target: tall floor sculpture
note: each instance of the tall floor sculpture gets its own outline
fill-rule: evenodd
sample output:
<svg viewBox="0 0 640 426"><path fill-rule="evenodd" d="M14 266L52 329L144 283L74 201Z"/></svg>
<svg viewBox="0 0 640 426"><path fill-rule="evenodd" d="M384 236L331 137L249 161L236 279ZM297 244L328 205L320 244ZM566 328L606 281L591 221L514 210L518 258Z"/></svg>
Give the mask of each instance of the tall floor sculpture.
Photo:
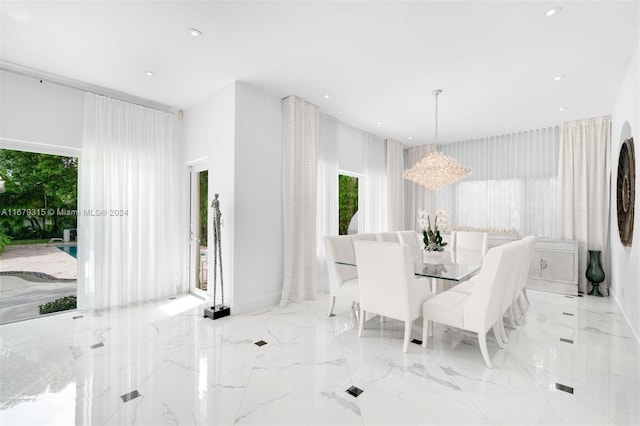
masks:
<svg viewBox="0 0 640 426"><path fill-rule="evenodd" d="M213 237L214 241L213 254L214 265L213 280L213 305L209 308L205 308L204 316L215 320L216 319L230 315L230 308L224 305L224 287L221 244L221 216L219 194L215 194L211 206L213 210ZM220 274L220 285L221 303L216 305L217 297L217 289L218 285L217 281L218 271L218 267Z"/></svg>

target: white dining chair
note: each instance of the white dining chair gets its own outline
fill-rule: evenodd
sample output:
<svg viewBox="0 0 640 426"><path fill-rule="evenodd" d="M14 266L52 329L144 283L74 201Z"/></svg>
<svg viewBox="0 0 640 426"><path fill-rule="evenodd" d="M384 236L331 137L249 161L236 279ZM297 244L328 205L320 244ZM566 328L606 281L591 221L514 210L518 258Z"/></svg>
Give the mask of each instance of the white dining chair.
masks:
<svg viewBox="0 0 640 426"><path fill-rule="evenodd" d="M398 231L397 234L399 242L407 246L413 260L416 261L422 261L422 253L423 251L422 246L421 235L414 231L410 230L404 231Z"/></svg>
<svg viewBox="0 0 640 426"><path fill-rule="evenodd" d="M493 248L487 252L483 265L478 275L474 278L475 284L470 294L449 290L432 297L423 304L423 347L427 349L431 322L435 322L477 333L481 352L487 367L492 369L492 364L488 350L486 336L489 330L493 332L499 347L503 347L498 323L501 315L501 306L504 289L503 283L507 280L512 271L513 264L517 255L516 248L512 245L504 245Z"/></svg>
<svg viewBox="0 0 640 426"><path fill-rule="evenodd" d="M526 261L528 267L528 262L526 254L527 248L526 242L522 240L518 240L507 244L515 248L515 258L509 275L503 284L504 288L504 293L502 299L501 309L502 315L500 316L499 325L502 339L505 344L509 342L504 323L504 318L507 317L511 323L511 325L514 329L517 328L517 324L513 308L514 295L517 290L520 273Z"/></svg>
<svg viewBox="0 0 640 426"><path fill-rule="evenodd" d="M394 232L380 232L375 234L376 241L396 242L395 243L399 242L398 237L398 235Z"/></svg>
<svg viewBox="0 0 640 426"><path fill-rule="evenodd" d="M338 264L335 262L342 262L354 265L356 262L352 238L346 234L341 236L326 236L324 239L327 268L330 287L330 305L328 315L332 316L335 305L336 297L351 300L353 306L359 299L357 267L353 266Z"/></svg>
<svg viewBox="0 0 640 426"><path fill-rule="evenodd" d="M488 250L488 233L484 232L452 231L451 234L451 255L453 263L458 263L476 265L482 265L483 260Z"/></svg>
<svg viewBox="0 0 640 426"><path fill-rule="evenodd" d="M353 241L361 240L370 241L377 241L375 233L358 233L356 234L351 234L350 237L351 237Z"/></svg>
<svg viewBox="0 0 640 426"><path fill-rule="evenodd" d="M517 307L518 294L522 291L518 290L524 267L525 281L529 266L528 241L525 239L507 243L516 248L516 257L513 264L510 275L501 285L504 287L501 308L502 314L499 320L498 327L501 339L505 343L509 342L504 323L504 317L508 318L513 329L520 325L519 318L520 314ZM468 294L471 294L476 284L475 277L454 287L451 291Z"/></svg>
<svg viewBox="0 0 640 426"><path fill-rule="evenodd" d="M522 240L525 246L522 254L523 258L519 272L513 297L513 302L512 306L514 318L517 324L521 326L520 318L521 314L524 314L529 304L528 294L527 296L526 288L531 260L538 237L531 235L523 238ZM521 302L523 309L519 308Z"/></svg>
<svg viewBox="0 0 640 426"><path fill-rule="evenodd" d="M405 322L403 347L402 351L406 353L408 349L413 321L420 318L423 303L431 297L428 281L423 278L416 278L405 245L399 243L381 242L355 241L355 250L358 269L360 296L360 318L358 336L363 337L367 312L373 313Z"/></svg>

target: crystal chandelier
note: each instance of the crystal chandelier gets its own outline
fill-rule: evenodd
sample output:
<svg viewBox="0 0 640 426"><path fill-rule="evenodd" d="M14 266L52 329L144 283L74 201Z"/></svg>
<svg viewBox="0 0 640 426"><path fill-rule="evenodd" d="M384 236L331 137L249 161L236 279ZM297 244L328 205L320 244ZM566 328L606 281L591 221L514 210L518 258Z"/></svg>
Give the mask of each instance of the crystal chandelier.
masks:
<svg viewBox="0 0 640 426"><path fill-rule="evenodd" d="M471 168L462 165L456 160L437 151L434 151L426 156L409 169L404 171L403 177L425 187L430 190L437 191L446 187L458 181L471 173ZM433 91L435 98L435 144L438 144L438 96L443 91L438 89Z"/></svg>

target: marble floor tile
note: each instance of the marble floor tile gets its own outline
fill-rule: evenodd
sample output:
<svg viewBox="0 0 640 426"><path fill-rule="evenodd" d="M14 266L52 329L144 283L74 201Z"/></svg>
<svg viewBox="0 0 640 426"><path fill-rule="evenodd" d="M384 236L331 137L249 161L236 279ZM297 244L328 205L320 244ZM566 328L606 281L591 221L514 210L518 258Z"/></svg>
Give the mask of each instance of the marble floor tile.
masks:
<svg viewBox="0 0 640 426"><path fill-rule="evenodd" d="M478 391L465 389L464 393L475 407L487 418L492 425L550 425L563 424L562 418L553 410L551 404L542 391L534 390L514 390L502 391L486 390Z"/></svg>
<svg viewBox="0 0 640 426"><path fill-rule="evenodd" d="M488 418L479 410L475 406L462 391L437 391L433 390L384 392L374 391L368 392L366 391L357 399L361 409L364 423L369 425L490 425Z"/></svg>
<svg viewBox="0 0 640 426"><path fill-rule="evenodd" d="M236 424L258 425L364 425L357 399L343 391L336 392L293 392L259 393L247 392L244 396L238 415L235 421Z"/></svg>
<svg viewBox="0 0 640 426"><path fill-rule="evenodd" d="M139 397L123 404L116 413L102 424L115 426L126 425L182 425L186 424L201 425L227 425L234 424L243 395L242 391L223 394L182 395L161 396L154 394L143 394Z"/></svg>
<svg viewBox="0 0 640 426"><path fill-rule="evenodd" d="M578 395L582 391L576 389L573 394L555 390L547 391L544 395L554 411L566 425L588 425L599 426L620 424L605 411L601 410L597 405L591 405Z"/></svg>
<svg viewBox="0 0 640 426"><path fill-rule="evenodd" d="M451 424L640 425L640 356L637 344L613 298L575 297L529 291L530 304L518 327L507 327L509 343L501 350L490 333L487 344L495 368L487 369L481 356L477 335L436 324L427 349L412 343L407 353L402 353L404 323L391 319L369 318L362 338L357 336L358 314L347 301L337 301L332 318L327 316L328 296L282 308L276 305L214 321L202 318L203 301L191 295L105 310L74 311L0 326L0 424L87 424L91 425L232 424L352 425ZM356 398L345 391L353 385L364 391ZM556 390L556 383L572 388L573 394ZM140 395L126 402L120 396L133 392ZM416 325L412 337L421 339L421 329Z"/></svg>
<svg viewBox="0 0 640 426"><path fill-rule="evenodd" d="M50 397L52 396L41 395L36 398L7 400L0 400L0 424L5 425L71 425L75 424L86 425L102 425L120 409L121 401L119 397L98 397L94 398L76 397L69 395Z"/></svg>
<svg viewBox="0 0 640 426"><path fill-rule="evenodd" d="M579 388L574 393L575 397L593 410L606 416L616 424L621 425L636 425L640 424L640 388Z"/></svg>

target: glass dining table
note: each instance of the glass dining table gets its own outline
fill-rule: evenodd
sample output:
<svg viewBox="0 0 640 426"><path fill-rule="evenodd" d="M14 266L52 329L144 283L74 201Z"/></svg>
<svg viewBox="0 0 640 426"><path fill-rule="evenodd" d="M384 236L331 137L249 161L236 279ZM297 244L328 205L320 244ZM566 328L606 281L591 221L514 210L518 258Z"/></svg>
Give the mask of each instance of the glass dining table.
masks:
<svg viewBox="0 0 640 426"><path fill-rule="evenodd" d="M453 285L466 280L480 270L481 265L473 265L456 263L452 262L451 258L449 253L444 253L442 257L436 262L426 263L418 261L412 261L414 268L414 274L418 277L425 277L431 279L432 292L437 294L437 286L438 280L448 281ZM336 264L346 265L350 266L357 267L356 263L343 262L335 261Z"/></svg>
<svg viewBox="0 0 640 426"><path fill-rule="evenodd" d="M481 269L481 265L474 265L455 263L451 261L450 256L446 255L439 263L428 263L414 262L414 272L416 276L430 278L431 280L432 291L434 294L438 292L438 280L444 281L442 287L446 286L444 282L449 282L452 286L469 278Z"/></svg>

